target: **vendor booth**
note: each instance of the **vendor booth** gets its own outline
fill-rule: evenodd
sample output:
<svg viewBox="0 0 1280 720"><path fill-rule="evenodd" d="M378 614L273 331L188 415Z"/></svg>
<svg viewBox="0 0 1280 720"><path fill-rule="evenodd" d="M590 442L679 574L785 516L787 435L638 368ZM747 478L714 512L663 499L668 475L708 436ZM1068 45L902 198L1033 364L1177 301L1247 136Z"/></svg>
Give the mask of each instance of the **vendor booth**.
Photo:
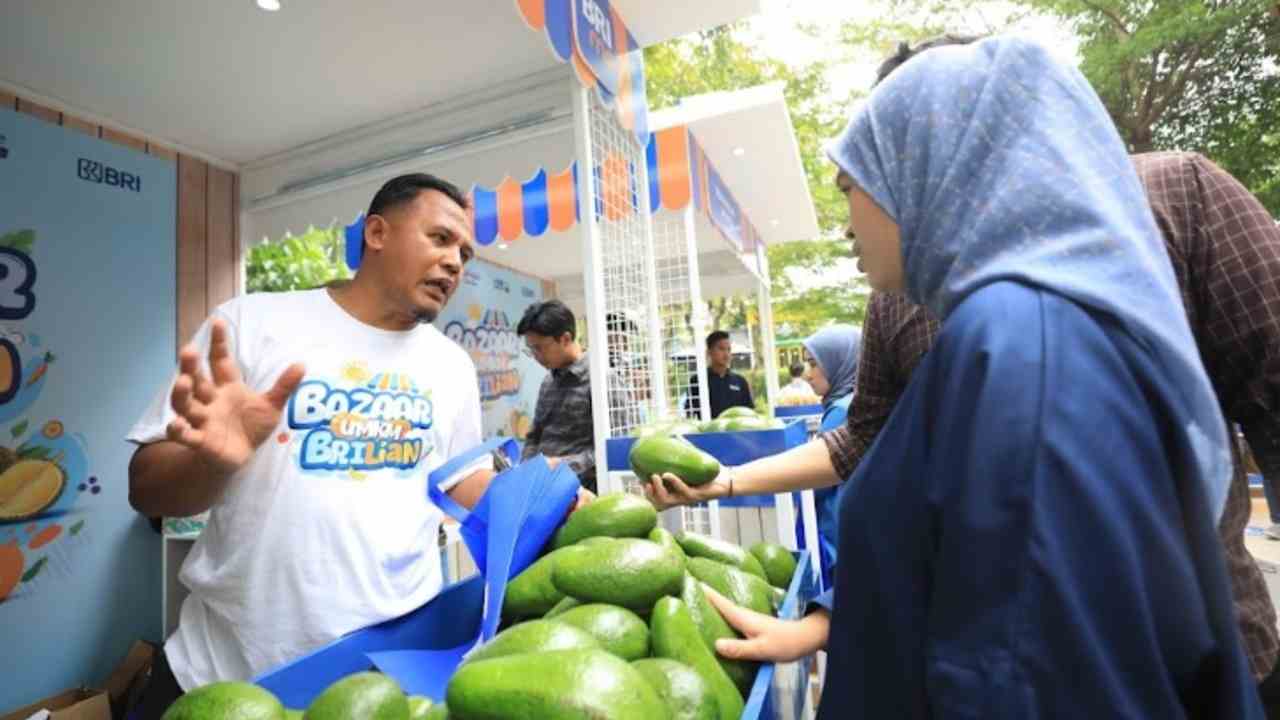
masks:
<svg viewBox="0 0 1280 720"><path fill-rule="evenodd" d="M481 0L435 15L421 3L396 0L360 8L288 2L270 14L247 2L192 6L137 0L115 0L70 9L24 2L6 10L0 38L0 172L6 192L20 181L4 174L34 123L53 145L75 136L83 181L117 192L163 189L147 199L147 228L115 230L110 242L132 251L117 262L155 274L154 290L122 266L108 292L129 285L128 302L160 313L141 325L125 311L98 324L107 334L163 326L166 332L138 338L112 378L101 365L60 382L146 389L126 396L88 395L43 425L42 462L57 463L88 517L38 515L0 527L0 549L20 547L16 592L0 605L0 644L26 653L0 689L0 708L13 707L68 687L97 682L139 636L157 641L173 629L183 593L177 570L200 525L170 534L159 554L127 500L128 449L121 437L171 368L173 348L190 337L211 309L243 288L240 260L251 243L357 219L384 180L404 172L429 171L471 190L479 261L440 322L443 330L471 352L481 376L487 434L520 436L527 431L542 370L521 352L513 332L523 307L541 298L560 297L584 318L593 377L624 372L630 392L612 398L602 382L593 385L598 458L608 458L607 442L677 410L693 375L705 377L705 357L696 351L693 368L669 362L676 346L702 347L705 298L748 291L757 297L771 403L775 393L766 244L816 236L816 224L779 87L690 100L672 111L651 117L645 101L642 47L736 20L759 10L756 0L710 0L692 5L631 0ZM120 585L139 595L86 614L80 582L91 577L96 585ZM727 524L715 510L681 521L719 535ZM40 328L62 357L93 349L70 340ZM18 441L45 418L3 418ZM73 301L93 289L55 280L47 286ZM36 551L54 540L67 543L52 562ZM53 353L20 378L37 384ZM625 475L602 475L603 491L624 487ZM88 423L108 433L101 438L78 433ZM60 271L41 264L42 281ZM757 518L760 538L771 534Z"/></svg>

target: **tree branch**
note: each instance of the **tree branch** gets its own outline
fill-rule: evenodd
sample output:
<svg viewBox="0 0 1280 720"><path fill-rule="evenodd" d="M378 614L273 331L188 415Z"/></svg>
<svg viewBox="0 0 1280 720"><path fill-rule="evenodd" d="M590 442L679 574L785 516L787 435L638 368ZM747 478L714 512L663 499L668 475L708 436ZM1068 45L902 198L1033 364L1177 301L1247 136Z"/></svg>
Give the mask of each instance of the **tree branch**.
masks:
<svg viewBox="0 0 1280 720"><path fill-rule="evenodd" d="M1155 89L1157 74L1159 63L1159 51L1157 50L1152 52L1150 58L1151 66L1141 104L1140 117L1144 120L1150 117L1155 97Z"/></svg>
<svg viewBox="0 0 1280 720"><path fill-rule="evenodd" d="M1170 85L1168 90L1160 101L1154 104L1150 119L1152 124L1162 116L1172 102L1176 101L1183 93L1192 76L1199 74L1194 72L1205 48L1210 42L1206 41L1195 46L1192 50L1188 59L1182 68L1180 73L1175 73L1175 78Z"/></svg>
<svg viewBox="0 0 1280 720"><path fill-rule="evenodd" d="M1129 37L1131 33L1122 17L1119 16L1113 9L1105 7L1097 3L1090 0L1079 0L1085 7L1100 13L1110 20L1120 34L1125 38Z"/></svg>

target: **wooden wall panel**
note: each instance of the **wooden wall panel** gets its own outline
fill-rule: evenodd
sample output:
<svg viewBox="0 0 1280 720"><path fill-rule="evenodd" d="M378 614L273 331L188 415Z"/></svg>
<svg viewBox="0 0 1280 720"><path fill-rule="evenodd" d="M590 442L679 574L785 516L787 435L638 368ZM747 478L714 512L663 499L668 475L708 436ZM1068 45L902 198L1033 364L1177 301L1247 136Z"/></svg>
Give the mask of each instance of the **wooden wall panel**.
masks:
<svg viewBox="0 0 1280 720"><path fill-rule="evenodd" d="M147 142L147 151L148 154L176 162L177 158L177 153L169 148L153 143Z"/></svg>
<svg viewBox="0 0 1280 720"><path fill-rule="evenodd" d="M177 163L177 209L176 228L177 342L179 348L191 338L212 309L240 292L240 250L239 241L238 176L234 173L211 167L206 163L131 134L68 115L47 106L0 91L0 108L14 109L55 124Z"/></svg>
<svg viewBox="0 0 1280 720"><path fill-rule="evenodd" d="M233 297L235 293L237 268L236 264L235 211L235 178L233 173L216 168L210 167L208 173L208 186L206 264L207 271L206 304L209 311Z"/></svg>
<svg viewBox="0 0 1280 720"><path fill-rule="evenodd" d="M61 118L61 113L43 105L19 98L17 106L19 111L42 119L53 124L60 124Z"/></svg>
<svg viewBox="0 0 1280 720"><path fill-rule="evenodd" d="M181 154L178 159L177 257L177 340L179 348L193 336L208 313L207 292L207 212L208 165L202 161Z"/></svg>
<svg viewBox="0 0 1280 720"><path fill-rule="evenodd" d="M100 137L105 140L137 150L145 153L147 149L146 141L128 134L105 127L102 127Z"/></svg>
<svg viewBox="0 0 1280 720"><path fill-rule="evenodd" d="M92 137L99 137L101 127L90 122L82 120L73 116L68 116L64 114L62 117L62 126L79 131Z"/></svg>

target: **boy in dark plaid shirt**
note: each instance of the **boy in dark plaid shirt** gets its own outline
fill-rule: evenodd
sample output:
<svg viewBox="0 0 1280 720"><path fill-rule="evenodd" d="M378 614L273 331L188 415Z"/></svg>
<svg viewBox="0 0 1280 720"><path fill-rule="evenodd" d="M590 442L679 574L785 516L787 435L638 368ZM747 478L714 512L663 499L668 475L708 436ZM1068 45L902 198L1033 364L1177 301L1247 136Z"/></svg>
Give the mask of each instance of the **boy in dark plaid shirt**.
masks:
<svg viewBox="0 0 1280 720"><path fill-rule="evenodd" d="M571 310L557 299L529 306L518 325L517 334L524 339L527 352L550 372L540 387L532 426L524 441L522 460L542 453L553 466L563 461L577 474L583 487L593 493L598 489L590 371L587 353L576 340L576 320ZM637 419L625 417L635 413L627 388L612 369L607 379L607 388L611 427L615 430L624 430L639 424Z"/></svg>

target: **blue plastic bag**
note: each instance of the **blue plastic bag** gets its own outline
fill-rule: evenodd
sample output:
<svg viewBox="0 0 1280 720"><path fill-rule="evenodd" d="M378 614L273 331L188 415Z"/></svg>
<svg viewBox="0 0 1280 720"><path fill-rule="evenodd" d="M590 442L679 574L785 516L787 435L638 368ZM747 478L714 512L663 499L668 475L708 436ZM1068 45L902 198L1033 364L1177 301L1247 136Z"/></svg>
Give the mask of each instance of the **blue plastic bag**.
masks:
<svg viewBox="0 0 1280 720"><path fill-rule="evenodd" d="M530 565L554 532L563 522L577 495L580 483L576 475L564 465L552 471L541 455L519 464L515 439L495 438L452 460L431 473L428 490L431 501L459 522L461 535L479 571L486 575L491 552L489 535L492 525L506 525L519 531L512 550L511 573L516 574ZM494 477L488 490L474 509L469 511L454 501L438 485L478 458L501 447L514 466ZM495 502L504 493L516 493L520 498L520 502ZM505 544L505 538L500 538L500 544Z"/></svg>
<svg viewBox="0 0 1280 720"><path fill-rule="evenodd" d="M457 647L441 650L405 650L368 654L378 668L398 681L405 691L440 698L447 682L467 652L479 643L492 639L500 623L507 582L534 562L575 502L580 486L577 476L564 464L552 470L544 457L538 456L497 474L476 507L469 511L454 501L440 488L440 484L477 459L501 446L514 463L515 440L496 438L452 460L431 473L428 484L429 496L438 507L459 521L461 537L485 580L484 611L474 640Z"/></svg>

